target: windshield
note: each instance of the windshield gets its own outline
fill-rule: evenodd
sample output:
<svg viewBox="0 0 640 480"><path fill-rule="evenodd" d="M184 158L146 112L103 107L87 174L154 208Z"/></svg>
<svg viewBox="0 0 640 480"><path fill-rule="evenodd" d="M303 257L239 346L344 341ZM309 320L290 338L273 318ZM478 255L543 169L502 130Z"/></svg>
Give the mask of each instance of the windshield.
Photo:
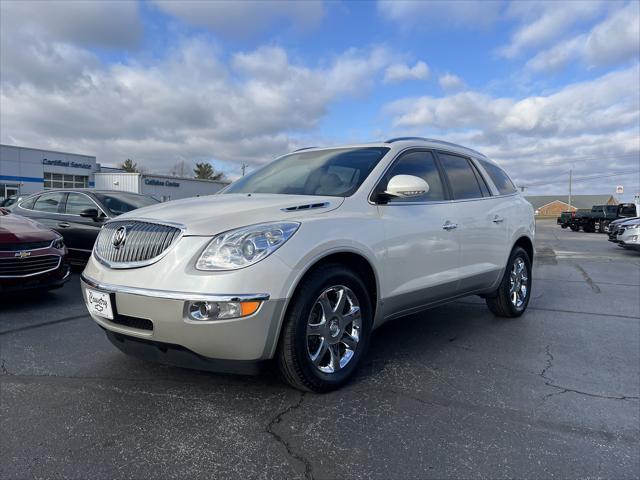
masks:
<svg viewBox="0 0 640 480"><path fill-rule="evenodd" d="M383 147L365 147L361 148L334 149L297 152L280 158L230 185L223 193L261 193L351 197L390 148Z"/></svg>
<svg viewBox="0 0 640 480"><path fill-rule="evenodd" d="M97 193L95 195L108 210L115 216L143 207L153 205L159 203L159 201L151 197L128 193L107 194Z"/></svg>

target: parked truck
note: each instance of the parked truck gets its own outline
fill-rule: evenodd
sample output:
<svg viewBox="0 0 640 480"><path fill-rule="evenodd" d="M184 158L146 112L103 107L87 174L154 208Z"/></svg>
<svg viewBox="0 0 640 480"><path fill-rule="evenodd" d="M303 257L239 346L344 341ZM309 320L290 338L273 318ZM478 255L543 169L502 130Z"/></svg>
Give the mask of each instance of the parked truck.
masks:
<svg viewBox="0 0 640 480"><path fill-rule="evenodd" d="M572 230L577 231L581 228L585 232L598 232L603 233L608 232L609 224L613 221L622 218L631 218L637 216L639 209L637 203L623 203L616 205L594 205L590 210L586 209L577 210L569 226Z"/></svg>

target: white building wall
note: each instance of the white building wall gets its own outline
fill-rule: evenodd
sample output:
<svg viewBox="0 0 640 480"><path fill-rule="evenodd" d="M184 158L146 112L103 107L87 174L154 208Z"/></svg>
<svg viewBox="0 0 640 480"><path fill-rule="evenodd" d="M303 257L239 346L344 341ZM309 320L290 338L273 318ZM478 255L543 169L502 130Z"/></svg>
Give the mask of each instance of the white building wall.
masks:
<svg viewBox="0 0 640 480"><path fill-rule="evenodd" d="M110 190L123 191L135 193L140 193L140 173L127 173L117 172L115 173L99 173L95 174L95 188L101 190Z"/></svg>
<svg viewBox="0 0 640 480"><path fill-rule="evenodd" d="M132 173L99 173L95 175L95 189L106 189L133 192L148 195L162 201L167 201L198 196L212 195L226 186L229 182L221 182L188 178Z"/></svg>

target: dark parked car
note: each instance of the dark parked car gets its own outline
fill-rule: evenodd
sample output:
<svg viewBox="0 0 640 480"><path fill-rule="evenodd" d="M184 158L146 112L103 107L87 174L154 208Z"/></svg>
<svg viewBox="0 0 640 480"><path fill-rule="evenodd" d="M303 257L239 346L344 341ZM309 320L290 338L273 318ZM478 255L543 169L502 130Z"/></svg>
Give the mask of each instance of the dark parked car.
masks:
<svg viewBox="0 0 640 480"><path fill-rule="evenodd" d="M561 214L557 219L557 224L561 226L564 229L570 226L573 218L575 215L573 211L563 211L565 212L561 212Z"/></svg>
<svg viewBox="0 0 640 480"><path fill-rule="evenodd" d="M67 257L67 250L61 236L55 232L29 219L10 213L7 209L0 208L0 293L4 294L9 291L32 289L39 289L48 290L61 287L68 279L70 269Z"/></svg>
<svg viewBox="0 0 640 480"><path fill-rule="evenodd" d="M126 192L93 190L85 189L56 189L34 194L23 199L10 207L11 212L28 217L60 233L63 237L69 251L72 263L83 265L89 258L96 238L104 222L121 214L143 207L160 203L152 197Z"/></svg>

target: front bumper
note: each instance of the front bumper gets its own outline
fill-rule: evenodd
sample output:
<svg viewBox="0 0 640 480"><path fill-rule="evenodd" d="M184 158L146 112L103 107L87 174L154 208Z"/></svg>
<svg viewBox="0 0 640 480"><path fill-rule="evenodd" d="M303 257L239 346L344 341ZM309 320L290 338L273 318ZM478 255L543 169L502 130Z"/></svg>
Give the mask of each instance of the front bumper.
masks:
<svg viewBox="0 0 640 480"><path fill-rule="evenodd" d="M229 362L247 363L269 359L273 356L285 303L284 299L270 299L267 294L245 295L223 295L190 293L114 285L95 280L84 272L81 278L83 296L86 302L86 287L110 294L114 316L114 321L95 315L91 316L100 326L109 332L109 337L118 348L133 355L169 364L216 371L245 371L244 367L236 370ZM247 317L227 320L195 321L188 317L186 307L188 301L222 301L247 300L251 298L259 299L263 301L257 312ZM192 362L183 361L187 356L191 356Z"/></svg>

